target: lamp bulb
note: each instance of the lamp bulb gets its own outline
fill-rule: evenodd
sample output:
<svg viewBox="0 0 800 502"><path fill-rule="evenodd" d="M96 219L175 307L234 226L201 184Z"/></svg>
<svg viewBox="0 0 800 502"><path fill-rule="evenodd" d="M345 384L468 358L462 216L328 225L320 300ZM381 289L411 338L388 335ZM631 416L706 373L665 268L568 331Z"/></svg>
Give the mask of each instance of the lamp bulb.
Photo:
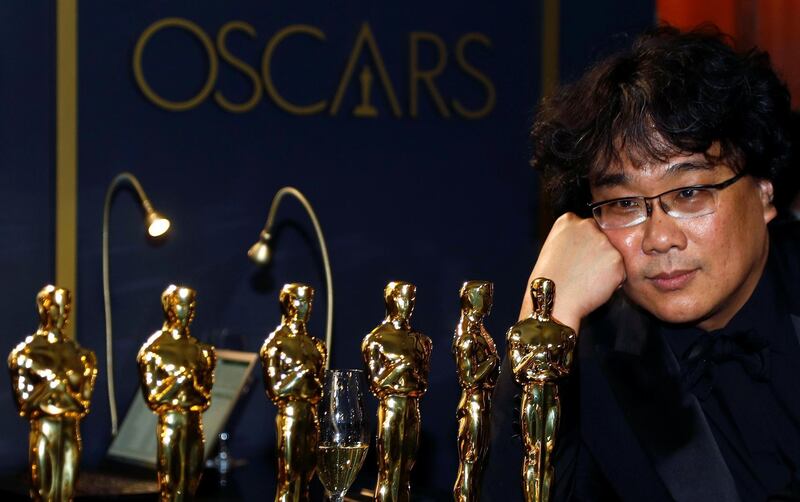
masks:
<svg viewBox="0 0 800 502"><path fill-rule="evenodd" d="M154 237L159 237L167 233L170 227L170 221L166 218L154 211L147 216L147 231L149 236Z"/></svg>

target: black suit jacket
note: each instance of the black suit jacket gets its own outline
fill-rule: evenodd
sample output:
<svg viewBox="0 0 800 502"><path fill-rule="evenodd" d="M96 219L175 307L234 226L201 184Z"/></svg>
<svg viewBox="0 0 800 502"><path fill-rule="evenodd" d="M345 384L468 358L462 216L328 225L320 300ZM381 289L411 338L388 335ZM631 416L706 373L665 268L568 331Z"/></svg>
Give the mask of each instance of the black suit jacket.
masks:
<svg viewBox="0 0 800 502"><path fill-rule="evenodd" d="M579 336L573 372L561 385L562 413L555 459L556 473L553 500L603 501L607 500L704 502L709 501L740 501L736 486L698 402L692 394L681 391L678 362L659 334L656 320L630 303L620 293L586 320ZM518 422L520 388L516 385L506 356L494 396L493 409L492 442L482 493L482 501L521 500L522 447ZM800 345L800 225L793 223L770 228L770 263L777 267Z"/></svg>

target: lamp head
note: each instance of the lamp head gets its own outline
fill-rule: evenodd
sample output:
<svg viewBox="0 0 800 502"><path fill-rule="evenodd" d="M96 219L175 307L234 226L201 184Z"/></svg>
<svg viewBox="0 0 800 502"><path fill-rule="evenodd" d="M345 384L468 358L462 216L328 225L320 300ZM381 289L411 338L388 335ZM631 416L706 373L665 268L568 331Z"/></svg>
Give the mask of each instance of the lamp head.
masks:
<svg viewBox="0 0 800 502"><path fill-rule="evenodd" d="M266 230L261 232L259 239L249 250L247 254L251 260L259 265L264 266L270 262L271 258L271 251L269 247L270 234Z"/></svg>
<svg viewBox="0 0 800 502"><path fill-rule="evenodd" d="M155 238L160 237L167 233L170 227L170 221L162 215L154 210L152 210L147 212L146 221L148 235Z"/></svg>

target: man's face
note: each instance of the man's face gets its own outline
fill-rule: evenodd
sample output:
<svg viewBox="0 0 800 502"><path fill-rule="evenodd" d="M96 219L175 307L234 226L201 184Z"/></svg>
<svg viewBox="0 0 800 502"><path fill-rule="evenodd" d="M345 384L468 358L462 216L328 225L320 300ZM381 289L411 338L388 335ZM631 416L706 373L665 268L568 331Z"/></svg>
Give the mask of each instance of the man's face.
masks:
<svg viewBox="0 0 800 502"><path fill-rule="evenodd" d="M724 326L749 298L759 279L767 256L768 240L766 225L776 214L772 201L772 186L770 182L745 176L733 184L717 192L717 208L714 213L690 219L678 219L665 214L657 200L653 200L651 217L633 227L603 230L612 244L622 255L627 276L623 289L631 300L663 321L674 323L690 323L706 330L718 329ZM716 184L731 178L736 173L724 163L709 164L703 154L676 156L663 163L657 162L636 168L627 161L591 184L593 202L628 196L651 196L676 188L700 184Z"/></svg>

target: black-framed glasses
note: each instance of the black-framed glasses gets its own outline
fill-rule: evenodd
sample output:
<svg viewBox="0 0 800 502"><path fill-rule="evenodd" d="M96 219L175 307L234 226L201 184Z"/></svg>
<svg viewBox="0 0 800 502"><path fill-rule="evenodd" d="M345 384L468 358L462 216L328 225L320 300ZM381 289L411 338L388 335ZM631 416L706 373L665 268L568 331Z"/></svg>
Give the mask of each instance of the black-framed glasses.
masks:
<svg viewBox="0 0 800 502"><path fill-rule="evenodd" d="M652 213L653 207L651 201L657 199L661 208L665 213L674 218L685 219L694 218L714 213L717 208L717 192L733 184L746 174L742 172L727 180L716 184L704 184L682 187L670 190L657 195L648 197L642 196L622 197L588 204L595 219L601 228L606 229L626 228L637 225L645 221Z"/></svg>

